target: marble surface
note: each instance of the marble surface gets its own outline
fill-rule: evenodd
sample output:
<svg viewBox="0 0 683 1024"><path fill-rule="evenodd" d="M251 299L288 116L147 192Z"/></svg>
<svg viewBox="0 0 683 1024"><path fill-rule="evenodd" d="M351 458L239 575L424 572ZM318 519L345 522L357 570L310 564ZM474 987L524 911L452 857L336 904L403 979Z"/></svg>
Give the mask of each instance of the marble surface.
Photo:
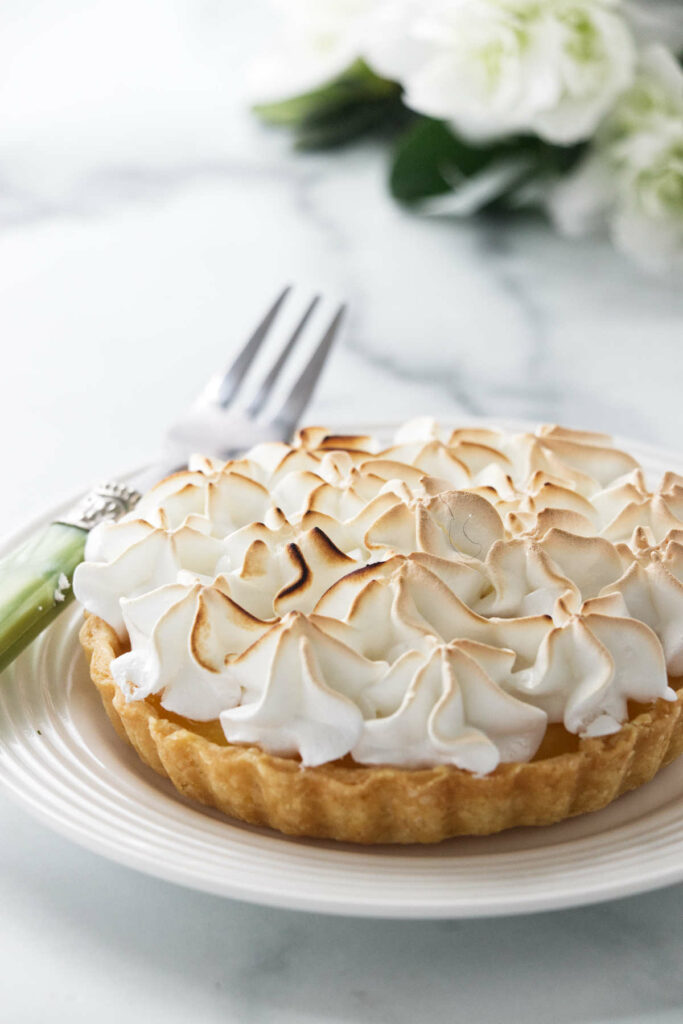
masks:
<svg viewBox="0 0 683 1024"><path fill-rule="evenodd" d="M681 449L683 404L680 400L683 291L642 275L601 240L567 244L538 220L457 222L420 220L393 205L385 193L386 151L371 141L334 155L295 156L283 136L263 130L248 117L245 66L271 24L265 4L220 0L4 0L0 13L0 334L4 371L0 378L0 432L5 469L0 531L6 533L95 478L140 462L156 449L164 424L238 344L257 312L284 280L350 300L349 326L310 408L310 420L375 419L434 413L523 417L605 429ZM0 796L0 987L4 1019L15 1021L142 1021L384 1021L675 1022L683 1017L683 886L598 907L509 920L449 923L368 922L300 915L212 899L116 867L53 836Z"/></svg>

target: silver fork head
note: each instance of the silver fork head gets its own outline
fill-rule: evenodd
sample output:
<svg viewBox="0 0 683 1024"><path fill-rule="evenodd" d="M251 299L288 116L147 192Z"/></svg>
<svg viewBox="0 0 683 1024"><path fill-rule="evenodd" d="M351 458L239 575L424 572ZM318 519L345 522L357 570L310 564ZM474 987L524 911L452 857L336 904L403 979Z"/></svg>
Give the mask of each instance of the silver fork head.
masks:
<svg viewBox="0 0 683 1024"><path fill-rule="evenodd" d="M278 296L227 369L213 377L195 402L173 425L167 433L167 441L173 456L179 459L185 458L195 451L228 458L247 448L266 440L289 440L310 399L340 328L345 309L344 305L336 306L332 314L320 318L323 326L315 328L311 320L322 299L316 294L299 317L273 363L250 398L241 401L249 389L246 378L263 343L272 335L274 326L293 291L288 285ZM283 402L271 414L261 415L278 382L291 355L306 338L316 344Z"/></svg>

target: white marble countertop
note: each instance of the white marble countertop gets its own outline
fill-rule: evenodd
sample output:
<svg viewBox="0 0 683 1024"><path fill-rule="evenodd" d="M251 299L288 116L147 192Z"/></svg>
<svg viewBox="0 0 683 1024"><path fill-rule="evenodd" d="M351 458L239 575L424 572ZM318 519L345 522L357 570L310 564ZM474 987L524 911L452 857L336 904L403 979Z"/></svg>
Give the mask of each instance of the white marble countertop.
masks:
<svg viewBox="0 0 683 1024"><path fill-rule="evenodd" d="M238 344L257 312L283 281L294 280L351 300L349 327L315 397L310 420L388 418L437 413L523 417L607 430L683 449L682 355L683 292L642 275L603 242L567 243L553 236L541 221L452 223L420 220L394 206L385 193L386 152L369 142L332 155L294 156L285 138L255 125L245 110L244 67L270 23L263 4L221 0L63 0L5 0L0 11L0 336L4 371L0 378L0 432L5 469L0 532L6 533L95 478L139 462L154 450L163 425ZM52 835L0 796L0 985L3 1021L219 1021L384 1021L673 1022L683 1019L683 886L598 907L508 920L425 924L334 919L240 905L171 886L106 862Z"/></svg>

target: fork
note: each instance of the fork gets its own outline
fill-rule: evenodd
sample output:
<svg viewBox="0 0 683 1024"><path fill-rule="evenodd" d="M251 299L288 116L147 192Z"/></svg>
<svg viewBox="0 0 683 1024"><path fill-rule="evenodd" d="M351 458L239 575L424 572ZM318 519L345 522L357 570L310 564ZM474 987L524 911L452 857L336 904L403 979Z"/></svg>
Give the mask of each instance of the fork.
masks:
<svg viewBox="0 0 683 1024"><path fill-rule="evenodd" d="M311 320L322 299L318 294L311 299L254 394L244 402L240 401L248 390L246 378L258 354L292 294L292 286L287 286L278 296L228 368L213 376L193 404L169 427L160 459L124 481L107 481L90 490L69 512L0 561L0 672L66 607L72 597L71 583L76 566L83 560L88 532L101 522L114 521L133 509L144 491L171 473L183 469L194 450L226 460L263 441L288 440L306 408L340 328L346 306L338 305L319 333L312 329ZM273 413L264 414L289 359L305 335L313 335L318 343L283 401Z"/></svg>

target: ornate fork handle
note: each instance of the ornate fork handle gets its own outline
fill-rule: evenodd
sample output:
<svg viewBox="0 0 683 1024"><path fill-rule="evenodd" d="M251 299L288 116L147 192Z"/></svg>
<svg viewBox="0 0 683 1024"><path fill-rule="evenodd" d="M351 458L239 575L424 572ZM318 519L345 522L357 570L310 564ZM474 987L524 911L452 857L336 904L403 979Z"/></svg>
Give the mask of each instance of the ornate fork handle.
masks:
<svg viewBox="0 0 683 1024"><path fill-rule="evenodd" d="M141 495L138 491L123 484L113 481L107 481L97 485L85 495L63 516L57 522L88 531L103 521L115 521L133 509L140 499Z"/></svg>

